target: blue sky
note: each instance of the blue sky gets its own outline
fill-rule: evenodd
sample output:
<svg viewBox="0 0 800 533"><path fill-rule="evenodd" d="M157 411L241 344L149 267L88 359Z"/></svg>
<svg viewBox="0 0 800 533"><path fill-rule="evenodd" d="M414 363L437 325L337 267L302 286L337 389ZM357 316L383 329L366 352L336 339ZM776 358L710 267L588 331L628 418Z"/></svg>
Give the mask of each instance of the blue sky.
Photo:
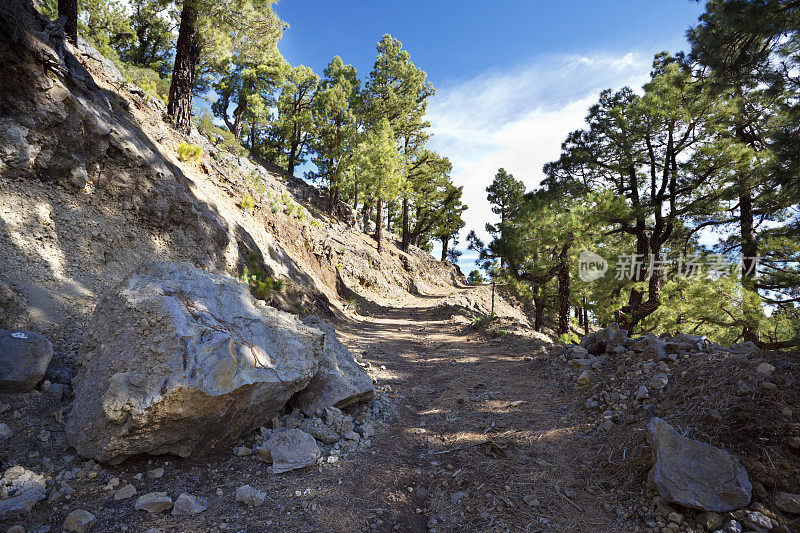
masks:
<svg viewBox="0 0 800 533"><path fill-rule="evenodd" d="M362 78L368 74L376 56L375 45L385 32L401 40L416 65L425 70L438 91L427 109L433 132L430 147L448 156L454 164L453 180L465 188L467 226L462 232L462 239L471 228L481 233L485 224L493 218L484 191L500 165L533 188L540 182L542 165L558 157L560 144L568 132L581 127L586 111L603 88L638 87L647 79L653 55L661 50L676 51L686 49L685 32L703 11L703 4L687 0L577 0L557 2L539 0L494 2L417 0L398 2L307 0L281 0L274 9L290 26L279 45L282 54L293 65L305 64L320 74L333 56L338 55L357 68ZM465 256L461 269L474 269L472 258Z"/></svg>

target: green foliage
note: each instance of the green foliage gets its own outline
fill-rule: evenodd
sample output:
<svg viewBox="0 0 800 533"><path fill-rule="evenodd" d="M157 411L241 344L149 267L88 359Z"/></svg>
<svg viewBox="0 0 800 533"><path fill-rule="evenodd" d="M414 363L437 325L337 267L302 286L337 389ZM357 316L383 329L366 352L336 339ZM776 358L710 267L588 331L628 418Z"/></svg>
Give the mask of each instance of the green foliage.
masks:
<svg viewBox="0 0 800 533"><path fill-rule="evenodd" d="M178 160L186 162L200 162L202 155L202 146L181 142L177 148Z"/></svg>
<svg viewBox="0 0 800 533"><path fill-rule="evenodd" d="M476 269L477 270L472 270L469 274L467 278L467 283L474 285L483 284L485 281L483 276L480 271Z"/></svg>
<svg viewBox="0 0 800 533"><path fill-rule="evenodd" d="M169 86L169 80L161 77L158 72L145 67L130 66L123 64L123 72L126 77L126 79L138 86L145 92L144 100L149 102L156 98L160 99L166 103Z"/></svg>
<svg viewBox="0 0 800 533"><path fill-rule="evenodd" d="M249 193L245 193L240 202L240 206L243 210L247 211L251 211L255 209L256 203L253 197Z"/></svg>
<svg viewBox="0 0 800 533"><path fill-rule="evenodd" d="M352 299L347 299L344 303L345 309L347 309L357 315L359 314L359 305L357 300L350 298Z"/></svg>
<svg viewBox="0 0 800 533"><path fill-rule="evenodd" d="M226 150L234 155L239 156L244 155L245 150L237 140L233 133L226 129L221 128L214 123L213 118L208 109L204 109L203 114L199 117L197 125L199 131L205 136L213 142L221 144L222 148Z"/></svg>
<svg viewBox="0 0 800 533"><path fill-rule="evenodd" d="M271 291L282 291L285 287L285 282L281 279L275 279L265 274L260 266L257 254L251 254L248 258L248 264L243 270L241 280L249 285L252 293L259 299L264 300L268 298Z"/></svg>
<svg viewBox="0 0 800 533"><path fill-rule="evenodd" d="M266 190L266 186L263 178L259 172L255 170L250 172L249 178L255 189L259 194L264 194Z"/></svg>

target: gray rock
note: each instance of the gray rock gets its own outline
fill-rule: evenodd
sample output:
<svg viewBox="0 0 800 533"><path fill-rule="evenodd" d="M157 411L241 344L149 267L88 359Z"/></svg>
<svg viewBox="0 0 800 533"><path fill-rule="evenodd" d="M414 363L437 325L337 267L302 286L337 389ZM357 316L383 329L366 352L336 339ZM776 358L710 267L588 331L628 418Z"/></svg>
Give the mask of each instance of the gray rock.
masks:
<svg viewBox="0 0 800 533"><path fill-rule="evenodd" d="M636 395L636 400L641 400L650 398L649 392L646 386L643 385L639 387L639 388Z"/></svg>
<svg viewBox="0 0 800 533"><path fill-rule="evenodd" d="M749 511L743 521L744 525L758 532L767 531L772 529L772 522L767 516L757 511Z"/></svg>
<svg viewBox="0 0 800 533"><path fill-rule="evenodd" d="M135 510L142 510L152 514L171 509L173 506L173 502L166 492L153 492L142 495L138 498L135 504Z"/></svg>
<svg viewBox="0 0 800 533"><path fill-rule="evenodd" d="M246 285L226 275L209 273L188 265L169 263L150 263L132 274L103 297L86 332L75 383L75 399L66 428L68 442L84 456L115 464L132 455L142 453L187 456L232 447L243 434L261 426L311 381L323 356L323 337L320 332L304 325L294 316L256 303Z"/></svg>
<svg viewBox="0 0 800 533"><path fill-rule="evenodd" d="M743 531L742 525L736 520L731 520L725 527L723 530L724 533L742 533Z"/></svg>
<svg viewBox="0 0 800 533"><path fill-rule="evenodd" d="M303 468L314 465L321 454L314 437L296 428L275 433L259 450L259 456L266 461L273 463L269 468L270 473L280 473L295 469Z"/></svg>
<svg viewBox="0 0 800 533"><path fill-rule="evenodd" d="M778 509L784 512L791 514L800 515L800 494L794 494L782 492L777 492L775 499L775 504Z"/></svg>
<svg viewBox="0 0 800 533"><path fill-rule="evenodd" d="M89 533L96 522L96 517L91 513L82 509L72 511L68 514L63 524L62 529L65 531L79 533Z"/></svg>
<svg viewBox="0 0 800 533"><path fill-rule="evenodd" d="M263 505L267 494L248 485L237 487L235 494L235 500L247 505L258 506Z"/></svg>
<svg viewBox="0 0 800 533"><path fill-rule="evenodd" d="M8 439L13 436L13 431L8 425L4 423L0 423L0 439Z"/></svg>
<svg viewBox="0 0 800 533"><path fill-rule="evenodd" d="M53 353L52 343L39 333L20 330L0 330L0 393L21 392L32 390L43 378Z"/></svg>
<svg viewBox="0 0 800 533"><path fill-rule="evenodd" d="M117 491L114 496L114 500L118 500L127 499L132 497L137 494L137 490L135 488L132 484L128 484Z"/></svg>
<svg viewBox="0 0 800 533"><path fill-rule="evenodd" d="M338 441L339 437L338 433L328 426L323 423L319 418L314 417L305 419L300 422L299 429L311 435L317 440L325 444L332 444Z"/></svg>
<svg viewBox="0 0 800 533"><path fill-rule="evenodd" d="M171 514L174 516L191 515L197 514L204 511L208 505L206 500L191 494L185 493L181 493L175 501Z"/></svg>
<svg viewBox="0 0 800 533"><path fill-rule="evenodd" d="M46 496L44 490L36 489L32 489L20 493L12 497L6 499L0 500L0 520L4 520L11 517L21 514L29 513L38 501L43 500Z"/></svg>
<svg viewBox="0 0 800 533"><path fill-rule="evenodd" d="M315 375L309 384L292 399L292 405L300 409L308 415L324 408L334 406L340 408L362 400L371 399L374 395L374 388L371 380L364 370L355 360L349 351L338 339L334 328L319 316L311 315L302 320L305 325L321 331L325 334L324 347L324 356Z"/></svg>
<svg viewBox="0 0 800 533"><path fill-rule="evenodd" d="M737 459L719 448L682 436L663 420L658 418L652 418L648 425L649 438L651 443L654 463L649 475L649 483L656 489L663 500L706 511L726 512L742 508L750 502L752 491L752 486L746 471Z"/></svg>
<svg viewBox="0 0 800 533"><path fill-rule="evenodd" d="M596 340L604 346L604 352L610 352L619 347L624 347L628 341L627 331L621 330L617 322L613 322L605 328L596 332Z"/></svg>
<svg viewBox="0 0 800 533"><path fill-rule="evenodd" d="M666 342L651 333L646 333L646 334L629 342L628 346L635 351L642 354L645 358L649 358L653 360L661 361L667 359Z"/></svg>
<svg viewBox="0 0 800 533"><path fill-rule="evenodd" d="M747 355L752 354L758 354L760 351L758 347L752 341L740 342L742 343L735 344L727 348L730 353L737 354L743 354Z"/></svg>

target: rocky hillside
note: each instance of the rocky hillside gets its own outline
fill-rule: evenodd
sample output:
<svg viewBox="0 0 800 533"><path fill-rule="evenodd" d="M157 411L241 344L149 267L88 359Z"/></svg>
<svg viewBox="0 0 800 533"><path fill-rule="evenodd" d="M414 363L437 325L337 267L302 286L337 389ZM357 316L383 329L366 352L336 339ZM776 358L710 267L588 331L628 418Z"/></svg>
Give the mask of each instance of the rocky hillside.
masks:
<svg viewBox="0 0 800 533"><path fill-rule="evenodd" d="M0 32L0 314L0 325L43 332L53 341L56 361L68 364L74 359L80 336L100 294L147 261L183 261L208 270L218 270L239 278L245 268L259 270L285 286L258 295L271 305L296 314L313 312L328 314L344 307L366 309L370 303L460 282L462 278L456 267L437 261L417 248L405 254L390 242L381 256L376 253L374 241L362 232L353 216L345 221L325 216L315 188L233 153L195 130L189 139L169 128L161 100L144 98L144 91L126 82L115 67L85 43L62 50L40 46L54 30L51 23L28 12L26 24L42 31L31 33L38 46L23 47L11 42L9 33ZM201 147L202 155L182 162L176 152L182 143ZM63 60L43 60L37 50L61 53Z"/></svg>

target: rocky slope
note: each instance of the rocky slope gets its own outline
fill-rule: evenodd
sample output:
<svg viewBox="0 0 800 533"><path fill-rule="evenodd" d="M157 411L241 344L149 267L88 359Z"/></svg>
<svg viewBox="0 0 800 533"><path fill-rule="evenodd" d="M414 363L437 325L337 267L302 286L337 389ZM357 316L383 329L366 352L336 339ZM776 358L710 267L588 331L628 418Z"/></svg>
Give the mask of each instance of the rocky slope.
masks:
<svg viewBox="0 0 800 533"><path fill-rule="evenodd" d="M461 281L460 271L415 248L404 254L390 242L382 256L376 253L374 242L359 229L353 216L349 223L328 217L319 208L320 198L310 185L232 154L195 131L189 139L177 134L166 124L163 104L157 98L146 102L140 89L125 82L118 70L84 42L77 48L65 45L63 64L44 62L34 48L11 42L14 33L0 32L0 325L43 332L53 343L55 365L73 362L81 335L99 295L145 262L156 260L184 261L208 270L217 270L239 277L247 263L256 264L266 275L285 281L285 288L263 295L268 304L296 314L315 312L325 315L358 302L363 312L377 298L388 299ZM39 45L45 45L53 24L26 12L28 27L40 28L29 35ZM180 142L202 146L204 155L197 161L181 162L175 153ZM256 199L254 210L240 207L246 193Z"/></svg>

